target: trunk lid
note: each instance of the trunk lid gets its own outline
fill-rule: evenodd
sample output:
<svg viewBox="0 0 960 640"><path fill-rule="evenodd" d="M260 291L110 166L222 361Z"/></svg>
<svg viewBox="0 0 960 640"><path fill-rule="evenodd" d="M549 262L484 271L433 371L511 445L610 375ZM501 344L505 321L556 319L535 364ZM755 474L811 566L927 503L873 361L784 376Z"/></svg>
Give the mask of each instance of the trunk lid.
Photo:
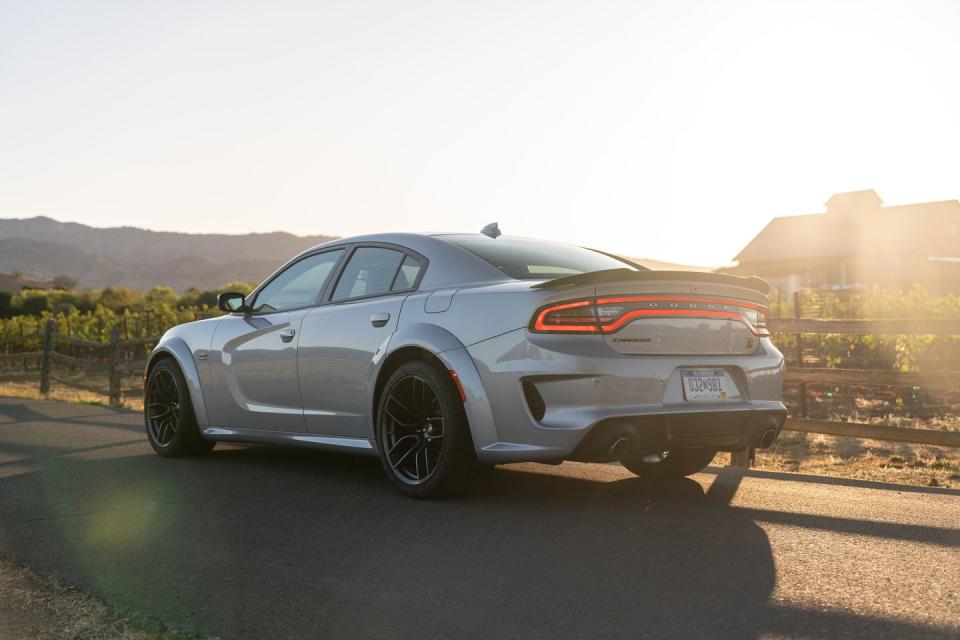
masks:
<svg viewBox="0 0 960 640"><path fill-rule="evenodd" d="M556 294L581 292L592 284L598 330L606 344L616 351L626 355L744 355L754 353L765 330L768 284L756 277L746 278L722 274L672 271L637 271L619 269L560 278L535 285Z"/></svg>

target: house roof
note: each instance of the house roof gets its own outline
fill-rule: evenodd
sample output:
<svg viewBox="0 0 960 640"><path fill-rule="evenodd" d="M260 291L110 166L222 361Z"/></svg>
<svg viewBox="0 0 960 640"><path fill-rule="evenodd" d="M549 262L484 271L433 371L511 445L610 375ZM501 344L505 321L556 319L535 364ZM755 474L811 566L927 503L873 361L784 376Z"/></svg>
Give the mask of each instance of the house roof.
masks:
<svg viewBox="0 0 960 640"><path fill-rule="evenodd" d="M734 258L740 263L805 258L839 257L861 255L914 252L934 256L960 256L960 200L950 200L886 207L880 206L881 200L873 190L835 194L827 202L828 212L775 218Z"/></svg>
<svg viewBox="0 0 960 640"><path fill-rule="evenodd" d="M855 213L861 211L874 210L878 208L883 204L882 200L874 190L866 190L837 193L830 197L824 204L828 213Z"/></svg>

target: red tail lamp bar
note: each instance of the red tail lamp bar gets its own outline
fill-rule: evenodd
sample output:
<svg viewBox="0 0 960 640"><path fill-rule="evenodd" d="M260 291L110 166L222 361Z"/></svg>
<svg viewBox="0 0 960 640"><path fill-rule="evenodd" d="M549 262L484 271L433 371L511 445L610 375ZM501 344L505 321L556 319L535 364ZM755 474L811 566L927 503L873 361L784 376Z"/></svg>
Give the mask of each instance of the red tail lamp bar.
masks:
<svg viewBox="0 0 960 640"><path fill-rule="evenodd" d="M754 303L730 299L710 297L666 295L607 297L572 301L549 305L538 310L531 324L531 331L545 333L580 333L603 334L616 332L636 318L652 317L721 318L743 322L755 335L762 336L770 335L766 328L767 308Z"/></svg>

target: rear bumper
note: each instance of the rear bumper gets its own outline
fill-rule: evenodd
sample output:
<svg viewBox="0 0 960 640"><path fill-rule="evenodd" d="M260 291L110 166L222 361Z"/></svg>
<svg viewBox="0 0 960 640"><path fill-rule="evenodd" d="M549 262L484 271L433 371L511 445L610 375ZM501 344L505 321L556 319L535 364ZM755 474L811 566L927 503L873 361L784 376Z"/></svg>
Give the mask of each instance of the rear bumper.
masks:
<svg viewBox="0 0 960 640"><path fill-rule="evenodd" d="M784 409L768 410L762 409L653 415L606 420L592 427L568 457L573 460L591 461L611 459L611 444L625 437L630 445L623 448L632 451L656 452L689 449L711 449L725 451L737 451L753 446L759 446L767 438L771 441L780 434L787 413Z"/></svg>
<svg viewBox="0 0 960 640"><path fill-rule="evenodd" d="M599 338L559 336L537 336L520 329L467 347L482 386L483 403L470 401L466 405L478 458L486 463L603 459L603 450L620 435L628 437L634 450L657 451L698 448L737 450L756 445L766 430L779 431L787 414L782 403L783 355L766 339L761 340L755 353L747 355L701 356L626 356L612 350ZM683 399L680 371L693 367L722 367L737 387L726 401L711 403L690 403ZM523 391L525 381L536 389L543 406L531 401L531 394Z"/></svg>

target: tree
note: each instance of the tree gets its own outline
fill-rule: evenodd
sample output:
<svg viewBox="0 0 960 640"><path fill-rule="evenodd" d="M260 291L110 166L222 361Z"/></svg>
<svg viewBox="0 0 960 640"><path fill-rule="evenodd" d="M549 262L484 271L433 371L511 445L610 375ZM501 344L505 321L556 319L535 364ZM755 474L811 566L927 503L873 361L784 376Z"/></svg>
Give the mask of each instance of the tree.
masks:
<svg viewBox="0 0 960 640"><path fill-rule="evenodd" d="M227 292L238 292L247 295L254 289L249 283L243 282L232 282L217 288L216 292L220 293Z"/></svg>
<svg viewBox="0 0 960 640"><path fill-rule="evenodd" d="M172 288L158 286L153 288L146 294L145 299L146 302L152 305L161 304L166 304L172 306L177 304L179 297Z"/></svg>
<svg viewBox="0 0 960 640"><path fill-rule="evenodd" d="M239 292L245 295L252 291L252 287L248 283L240 282L234 282L222 286L212 290L201 291L195 287L189 287L179 301L180 307L202 307L215 308L217 305L217 295L224 292Z"/></svg>
<svg viewBox="0 0 960 640"><path fill-rule="evenodd" d="M121 287L107 287L102 290L100 296L100 303L107 307L120 312L142 302L144 295L140 292L132 289Z"/></svg>
<svg viewBox="0 0 960 640"><path fill-rule="evenodd" d="M24 297L21 304L21 312L27 315L40 316L45 311L49 310L49 302L47 297L43 295L29 295Z"/></svg>

